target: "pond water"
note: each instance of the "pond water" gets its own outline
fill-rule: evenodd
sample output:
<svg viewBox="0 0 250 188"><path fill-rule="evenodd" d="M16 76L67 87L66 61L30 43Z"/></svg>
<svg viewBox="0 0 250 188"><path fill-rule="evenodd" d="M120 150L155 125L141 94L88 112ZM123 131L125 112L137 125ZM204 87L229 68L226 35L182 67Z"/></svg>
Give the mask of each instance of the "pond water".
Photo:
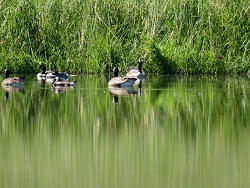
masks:
<svg viewBox="0 0 250 188"><path fill-rule="evenodd" d="M180 187L190 188L199 187L248 187L250 183L249 175L250 169L250 115L250 79L245 77L175 76L148 76L146 81L141 87L135 86L129 95L115 95L111 92L124 92L119 90L112 91L107 88L108 77L100 75L80 75L71 78L77 80L76 87L62 90L53 90L49 83L44 83L36 79L36 75L26 75L24 90L17 92L8 92L1 88L0 93L1 110L0 115L0 187L23 187L27 188L34 187L38 188L59 187L89 187L125 188Z"/></svg>

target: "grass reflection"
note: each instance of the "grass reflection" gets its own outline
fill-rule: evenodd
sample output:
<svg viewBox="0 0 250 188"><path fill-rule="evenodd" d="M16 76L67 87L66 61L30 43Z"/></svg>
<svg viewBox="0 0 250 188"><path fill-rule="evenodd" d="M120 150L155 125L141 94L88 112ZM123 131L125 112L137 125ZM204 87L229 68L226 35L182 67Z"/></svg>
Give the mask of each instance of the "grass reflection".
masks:
<svg viewBox="0 0 250 188"><path fill-rule="evenodd" d="M106 79L93 76L79 76L76 88L67 90L58 94L46 83L42 88L41 83L31 78L25 84L25 93L10 93L8 102L4 100L5 90L1 89L1 107L0 118L1 122L0 135L0 160L0 177L1 187L125 187L239 187L246 187L249 183L249 159L250 153L248 149L250 139L248 125L250 120L248 116L249 112L249 81L243 78L221 77L179 77L149 78L142 87L143 95L118 96L118 104L113 103L113 94L108 90Z"/></svg>

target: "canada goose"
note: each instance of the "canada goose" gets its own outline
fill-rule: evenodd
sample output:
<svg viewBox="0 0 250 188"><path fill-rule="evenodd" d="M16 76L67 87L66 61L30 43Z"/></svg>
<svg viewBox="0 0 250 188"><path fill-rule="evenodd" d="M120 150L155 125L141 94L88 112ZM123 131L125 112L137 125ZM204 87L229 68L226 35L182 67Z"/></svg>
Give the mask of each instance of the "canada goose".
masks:
<svg viewBox="0 0 250 188"><path fill-rule="evenodd" d="M42 72L38 73L37 76L38 79L53 79L58 77L61 78L68 79L70 73L69 71L65 72L58 72L57 70L53 71L46 71L46 68L45 64L42 63L38 68L42 70Z"/></svg>
<svg viewBox="0 0 250 188"><path fill-rule="evenodd" d="M142 70L142 64L144 60L141 56L138 61L138 68L132 67L130 67L129 71L126 75L127 77L132 78L136 78L141 80L145 80L146 76L146 75Z"/></svg>
<svg viewBox="0 0 250 188"><path fill-rule="evenodd" d="M62 78L55 78L51 84L52 84L52 87L74 87L76 82L76 81L71 82Z"/></svg>
<svg viewBox="0 0 250 188"><path fill-rule="evenodd" d="M47 74L52 73L54 72L52 71L46 71L46 67L45 64L42 63L42 64L37 67L43 71L39 73L38 72L37 77L39 79L46 79Z"/></svg>
<svg viewBox="0 0 250 188"><path fill-rule="evenodd" d="M2 86L4 87L9 86L18 87L22 87L24 85L24 81L25 77L17 78L18 77L10 78L9 77L9 70L7 69L5 69L5 77L6 77L2 82Z"/></svg>
<svg viewBox="0 0 250 188"><path fill-rule="evenodd" d="M133 86L136 80L136 78L120 77L118 77L119 70L116 66L113 70L114 74L114 78L111 79L108 83L109 86L122 87L129 87Z"/></svg>

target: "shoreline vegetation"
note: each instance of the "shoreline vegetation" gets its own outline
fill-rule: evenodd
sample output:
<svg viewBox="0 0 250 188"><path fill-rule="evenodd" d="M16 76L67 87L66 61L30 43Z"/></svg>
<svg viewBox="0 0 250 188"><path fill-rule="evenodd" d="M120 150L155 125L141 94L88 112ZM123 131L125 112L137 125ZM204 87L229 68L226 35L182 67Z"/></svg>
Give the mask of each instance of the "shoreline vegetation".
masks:
<svg viewBox="0 0 250 188"><path fill-rule="evenodd" d="M126 1L116 0L109 0L105 1L97 0L84 1L76 0L0 0L0 70L4 70L7 66L11 72L20 73L35 73L40 71L36 67L41 63L46 63L47 69L70 70L76 73L102 73L109 72L114 66L118 66L123 73L130 66L137 66L137 60L141 55L146 59L143 67L144 71L148 73L167 74L247 74L250 69L250 7L249 0L224 1L212 0L201 1L197 0L161 0L157 1L145 0L130 0Z"/></svg>

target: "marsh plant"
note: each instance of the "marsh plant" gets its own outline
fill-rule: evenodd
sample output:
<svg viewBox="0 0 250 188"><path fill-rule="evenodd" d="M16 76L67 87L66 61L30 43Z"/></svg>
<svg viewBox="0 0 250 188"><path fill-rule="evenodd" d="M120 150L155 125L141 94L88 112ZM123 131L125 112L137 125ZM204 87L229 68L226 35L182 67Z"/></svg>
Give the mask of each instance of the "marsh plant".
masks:
<svg viewBox="0 0 250 188"><path fill-rule="evenodd" d="M38 63L45 62L49 68L70 69L79 73L101 73L111 70L114 65L118 65L123 72L130 65L136 65L138 57L144 56L146 60L144 70L153 73L183 73L194 74L245 73L249 71L250 31L250 6L248 0L225 1L209 0L202 1L196 0L179 0L175 1L167 0L152 1L148 0L130 0L126 1L116 0L108 0L104 1L96 0L85 1L73 0L53 0L49 1L41 0L0 0L0 71L7 67L14 72L35 72Z"/></svg>

